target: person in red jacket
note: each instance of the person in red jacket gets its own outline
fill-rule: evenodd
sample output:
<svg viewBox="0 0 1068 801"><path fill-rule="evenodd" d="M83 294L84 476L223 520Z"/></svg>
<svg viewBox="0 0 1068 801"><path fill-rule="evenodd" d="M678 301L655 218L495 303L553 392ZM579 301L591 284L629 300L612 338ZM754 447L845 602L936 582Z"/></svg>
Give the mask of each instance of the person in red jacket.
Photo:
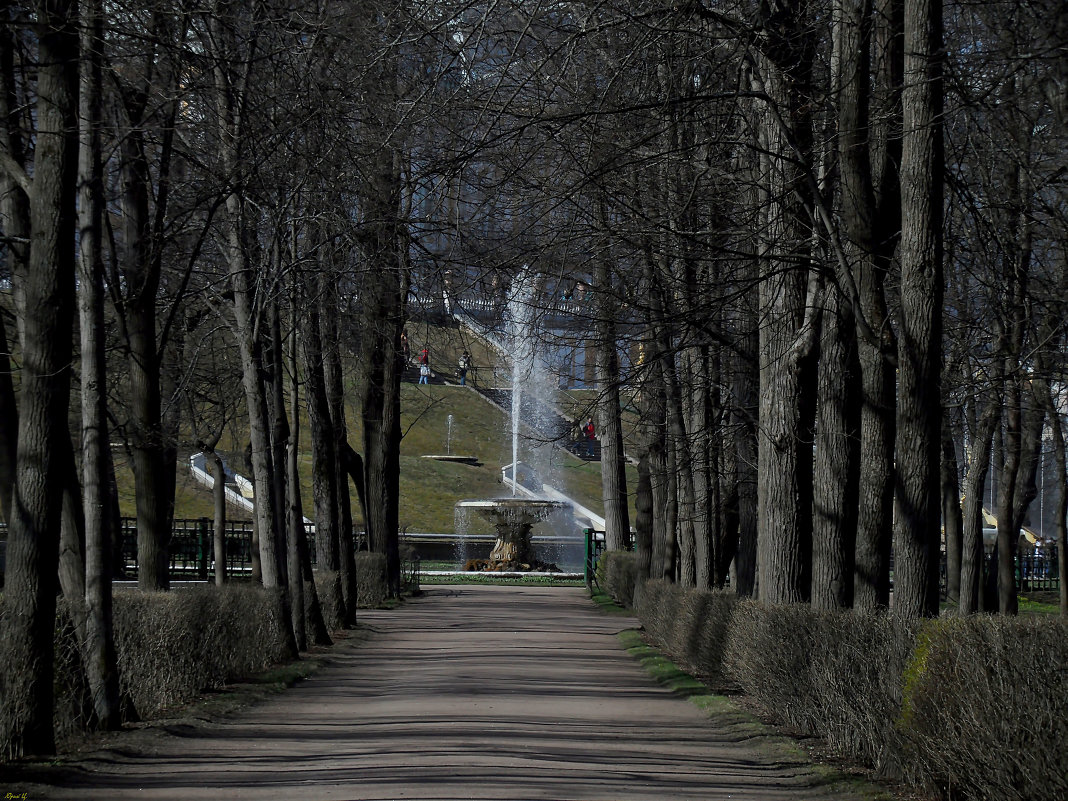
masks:
<svg viewBox="0 0 1068 801"><path fill-rule="evenodd" d="M591 416L583 427L582 430L586 437L587 441L587 453L590 457L594 456L595 432L595 427Z"/></svg>

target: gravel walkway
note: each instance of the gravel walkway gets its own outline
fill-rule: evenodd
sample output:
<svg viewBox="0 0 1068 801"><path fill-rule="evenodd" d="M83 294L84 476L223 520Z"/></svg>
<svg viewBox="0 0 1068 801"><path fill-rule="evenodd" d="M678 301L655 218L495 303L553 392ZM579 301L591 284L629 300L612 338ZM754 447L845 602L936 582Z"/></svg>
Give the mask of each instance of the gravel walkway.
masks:
<svg viewBox="0 0 1068 801"><path fill-rule="evenodd" d="M834 794L811 769L706 716L691 703L657 686L621 648L615 633L635 625L633 619L604 615L576 588L436 586L396 610L367 612L360 620L375 631L368 641L341 647L321 671L288 691L212 724L171 725L94 754L56 775L62 783L41 789L47 797L61 799L419 799L603 799L607 801L689 799L817 799L854 797Z"/></svg>

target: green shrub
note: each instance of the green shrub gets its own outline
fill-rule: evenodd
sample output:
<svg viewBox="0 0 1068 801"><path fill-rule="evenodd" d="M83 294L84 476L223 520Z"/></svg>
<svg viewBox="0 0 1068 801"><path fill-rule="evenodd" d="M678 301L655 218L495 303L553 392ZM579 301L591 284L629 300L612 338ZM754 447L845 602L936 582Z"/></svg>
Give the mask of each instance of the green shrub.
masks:
<svg viewBox="0 0 1068 801"><path fill-rule="evenodd" d="M979 616L966 618L949 618L927 623L904 683L906 695L899 725L908 740L909 779L914 783L941 791L946 797L1005 799L1009 801L1039 801L1068 798L1068 655L1068 623L1054 619Z"/></svg>
<svg viewBox="0 0 1068 801"><path fill-rule="evenodd" d="M282 660L286 655L279 594L251 585L230 584L220 589L211 585L160 593L124 590L115 592L113 609L115 642L126 718L151 718L196 696L200 691L219 686L231 679L259 672ZM59 598L56 617L54 675L54 728L59 742L78 736L92 725L93 714L71 607ZM19 711L10 709L5 689L0 686L0 754L11 756L8 739ZM0 627L5 609L0 601Z"/></svg>
<svg viewBox="0 0 1068 801"><path fill-rule="evenodd" d="M597 567L597 582L600 588L622 606L629 608L633 607L635 591L639 577L637 558L635 553L620 551L608 551L599 557Z"/></svg>
<svg viewBox="0 0 1068 801"><path fill-rule="evenodd" d="M663 579L644 582L635 605L635 611L649 637L680 666L717 687L731 683L725 675L722 663L723 651L737 602L736 595L722 591L687 590Z"/></svg>
<svg viewBox="0 0 1068 801"><path fill-rule="evenodd" d="M892 723L900 716L901 678L914 642L915 624L904 623L887 615L846 612L819 612L803 606L766 606L752 600L739 603L726 645L725 662L730 675L779 719L803 733L823 736L832 747L885 773L898 775L902 766L902 738Z"/></svg>
<svg viewBox="0 0 1068 801"><path fill-rule="evenodd" d="M386 555L365 551L358 552L355 559L357 582L357 606L363 608L373 608L381 606L388 597L387 570Z"/></svg>
<svg viewBox="0 0 1068 801"><path fill-rule="evenodd" d="M167 709L186 702L205 689L219 686L230 679L261 671L285 657L279 593L248 585L228 584L221 588L210 585L167 592L120 591L115 594L114 613L115 639L119 662L121 691L141 717L155 717Z"/></svg>
<svg viewBox="0 0 1068 801"><path fill-rule="evenodd" d="M707 680L715 687L722 689L727 686L734 690L735 683L728 677L723 665L723 657L729 632L733 624L734 613L739 599L734 593L720 590L710 592L692 591L683 603L683 615L691 615L694 621L694 636L684 645L686 662L689 669Z"/></svg>

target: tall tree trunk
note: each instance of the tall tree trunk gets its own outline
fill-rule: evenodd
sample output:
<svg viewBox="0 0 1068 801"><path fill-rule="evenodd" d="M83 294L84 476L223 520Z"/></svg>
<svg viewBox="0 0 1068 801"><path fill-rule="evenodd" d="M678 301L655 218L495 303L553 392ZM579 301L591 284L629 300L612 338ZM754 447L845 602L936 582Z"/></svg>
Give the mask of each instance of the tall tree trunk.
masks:
<svg viewBox="0 0 1068 801"><path fill-rule="evenodd" d="M0 168L0 225L6 238L5 247L10 264L17 328L16 339L24 339L24 301L22 297L28 268L31 230L29 189L8 171ZM19 418L10 362L11 345L2 316L0 316L0 515L4 522L11 524L13 495L16 479ZM26 149L20 127L18 109L20 102L16 84L15 63L17 27L12 18L15 7L3 11L3 22L0 26L0 149L18 165L24 165L26 158Z"/></svg>
<svg viewBox="0 0 1068 801"><path fill-rule="evenodd" d="M638 476L635 491L635 548L638 567L638 575L641 580L652 577L653 525L653 499L648 452L643 452L639 457L637 469Z"/></svg>
<svg viewBox="0 0 1068 801"><path fill-rule="evenodd" d="M952 428L949 419L943 420L941 475L942 515L946 556L946 599L948 604L959 606L961 582L963 535L963 522L960 491L958 476L958 462Z"/></svg>
<svg viewBox="0 0 1068 801"><path fill-rule="evenodd" d="M614 305L612 301L610 267L606 256L597 260L595 282L598 307L597 328L598 426L601 433L601 468L602 490L605 513L605 548L610 551L623 549L629 537L629 517L623 436L620 414L620 374Z"/></svg>
<svg viewBox="0 0 1068 801"><path fill-rule="evenodd" d="M674 522L669 524L677 533L679 545L679 582L684 587L696 587L696 563L697 549L696 542L694 474L691 448L685 425L682 396L675 355L668 350L669 354L662 363L666 391L670 462L668 467L674 490L670 496L674 501ZM665 327L662 343L670 346Z"/></svg>
<svg viewBox="0 0 1068 801"><path fill-rule="evenodd" d="M813 354L819 329L814 320L820 283L807 258L812 233L804 210L810 189L799 161L811 161L813 135L811 90L813 39L805 5L787 0L777 0L762 8L767 35L754 75L754 88L766 96L763 124L760 132L762 203L764 223L761 227L759 300L760 434L758 441L758 567L761 599L772 604L808 602L811 588L811 531L812 443L807 430L815 392Z"/></svg>
<svg viewBox="0 0 1068 801"><path fill-rule="evenodd" d="M995 431L1001 419L1001 407L1000 392L990 398L973 435L965 478L963 496L961 564L959 602L959 610L962 615L973 614L982 608L984 547L983 536L983 504L984 488L990 464L991 446Z"/></svg>
<svg viewBox="0 0 1068 801"><path fill-rule="evenodd" d="M29 260L25 276L18 276L25 308L17 461L12 520L9 530L4 596L7 615L1 639L5 653L5 704L10 712L11 730L4 733L11 751L23 756L51 754L55 749L53 723L54 635L58 549L64 476L61 449L69 437L66 420L69 403L72 326L75 309L75 204L77 173L77 70L78 48L77 4L69 0L37 2L38 64L35 155L32 180L25 172L10 176L28 193L31 230Z"/></svg>
<svg viewBox="0 0 1068 801"><path fill-rule="evenodd" d="M893 468L895 374L883 353L893 350L893 332L890 326L883 287L894 249L900 213L897 191L897 169L900 147L900 51L899 4L891 0L898 12L881 10L873 17L873 0L836 0L833 34L837 65L833 77L838 105L838 143L841 193L839 205L845 232L844 248L855 274L842 282L856 284L857 349L861 375L860 457L854 587L854 603L858 608L869 609L889 606L889 568L892 538ZM879 109L872 115L872 47L873 27L878 41L876 75L879 84Z"/></svg>
<svg viewBox="0 0 1068 801"><path fill-rule="evenodd" d="M823 314L823 334L820 348L818 413L814 471L812 605L819 610L846 609L853 607L857 516L859 510L860 422L859 394L856 390L860 371L855 338L855 323L843 299L835 292L830 292Z"/></svg>
<svg viewBox="0 0 1068 801"><path fill-rule="evenodd" d="M288 587L292 605L292 625L295 643L299 651L307 651L308 643L306 623L305 593L300 555L300 544L304 528L298 471L298 455L300 422L299 389L294 328L289 337L291 376L289 388L290 413L292 418L292 425L288 426L284 458L285 472L276 471L282 475L283 488L279 495L280 506L283 498L289 500L285 505L283 529L286 533L286 554ZM277 371L275 378L280 391L284 374L282 367L282 341L279 315L275 314L278 330L274 338L278 353ZM275 402L284 409L283 397L278 397ZM272 329L276 323L272 320Z"/></svg>
<svg viewBox="0 0 1068 801"><path fill-rule="evenodd" d="M80 338L82 424L81 432L84 533L85 539L85 599L86 621L84 661L98 727L109 731L121 725L118 663L113 634L111 548L112 539L107 466L111 447L107 428L106 368L102 234L104 201L100 130L102 119L102 49L104 41L104 14L101 0L84 0L81 35L82 69L80 77L79 232L79 290L77 294Z"/></svg>
<svg viewBox="0 0 1068 801"><path fill-rule="evenodd" d="M896 443L897 495L895 502L894 550L895 554L894 611L903 618L938 614L939 502L939 476L941 424L941 358L943 278L942 271L943 156L942 137L942 0L904 0L905 78L903 93L904 133L901 172L902 211L901 264L901 323L898 345L899 382Z"/></svg>
<svg viewBox="0 0 1068 801"><path fill-rule="evenodd" d="M734 357L732 383L735 400L732 412L733 449L736 461L735 478L738 531L738 541L734 575L737 595L744 597L754 597L757 593L757 504L758 418L759 410L758 389L759 379L757 357L758 348L755 315L746 303L747 332L742 341L739 354Z"/></svg>
<svg viewBox="0 0 1068 801"><path fill-rule="evenodd" d="M223 461L215 451L205 452L214 481L213 488L213 541L214 563L214 579L216 586L222 586L227 580L226 530L227 522L225 489L226 477Z"/></svg>
<svg viewBox="0 0 1068 801"><path fill-rule="evenodd" d="M371 549L386 556L388 589L391 596L399 596L401 576L398 523L399 513L400 385L401 373L400 336L406 320L406 305L411 275L407 233L401 219L401 152L394 138L397 119L399 56L396 50L388 50L367 73L364 87L372 113L367 116L364 134L367 149L360 194L363 254L366 266L360 298L362 307L361 408L363 427L367 516L365 520ZM387 43L396 35L390 15L380 15L374 19L368 35Z"/></svg>
<svg viewBox="0 0 1068 801"><path fill-rule="evenodd" d="M127 356L138 540L138 586L146 590L167 589L173 506L173 469L169 464L174 448L165 431L161 387L161 359L158 348L156 304L162 271L162 244L154 229L150 203L153 196L152 178L142 125L148 95L139 88L123 94L122 107L126 112L124 134L120 139L123 237L121 298L117 304ZM156 211L158 216L165 214L167 194L162 181ZM161 149L161 175L168 171L171 148L167 145Z"/></svg>
<svg viewBox="0 0 1068 801"><path fill-rule="evenodd" d="M280 501L275 496L269 414L263 378L265 367L263 358L260 326L264 322L262 312L256 301L255 287L251 278L253 271L246 251L245 234L245 203L236 193L226 198L227 220L227 258L244 392L247 405L254 498L255 526L258 532L260 564L264 588L279 590L284 615L287 652L294 658L298 653L291 623L291 603L282 565L286 551L279 545L281 534L275 527L275 504Z"/></svg>
<svg viewBox="0 0 1068 801"><path fill-rule="evenodd" d="M343 454L343 449L348 447L339 332L339 300L336 287L331 287L325 299L324 313L320 318L324 351L324 375L334 441L335 484L338 508L338 524L337 531L341 594L344 604L344 624L354 627L357 623L357 579L356 575L354 533L351 500Z"/></svg>
<svg viewBox="0 0 1068 801"><path fill-rule="evenodd" d="M0 480L0 522L10 524L12 495L16 472L17 434L18 428L18 411L12 376L10 357L11 352L7 337L6 328L2 314L0 314L0 422Z"/></svg>
<svg viewBox="0 0 1068 801"><path fill-rule="evenodd" d="M239 231L241 215L240 202L235 196L227 203L230 216L229 266L244 391L248 416L255 505L254 513L259 535L259 547L263 586L270 588L278 587L280 578L279 565L278 533L274 527L274 488L272 471L270 426L265 389L262 378L264 370L262 347L260 340L260 312L253 299L254 290L249 281L250 266Z"/></svg>
<svg viewBox="0 0 1068 801"><path fill-rule="evenodd" d="M287 503L288 467L290 457L290 426L286 411L285 373L280 304L275 296L270 302L268 406L271 417L271 448L272 480L274 496L274 529L277 533L279 584L286 589L284 596L290 606L289 621L291 625L294 643L297 651L306 650L307 644L304 625L302 577L299 568L298 533L290 527L289 507ZM281 253L279 247L274 247L274 269L276 276L281 274Z"/></svg>
<svg viewBox="0 0 1068 801"><path fill-rule="evenodd" d="M68 433L62 440L56 457L62 462L62 474L63 490L58 573L61 592L68 603L68 609L80 650L84 653L86 621L86 611L84 606L86 569L85 560L85 531L81 488L73 446Z"/></svg>
<svg viewBox="0 0 1068 801"><path fill-rule="evenodd" d="M707 347L696 347L683 354L683 375L687 377L686 424L690 439L693 474L696 587L703 590L711 589L720 573L718 567L721 547L718 538L721 511L718 496L713 490L713 422L710 374L711 360Z"/></svg>
<svg viewBox="0 0 1068 801"><path fill-rule="evenodd" d="M324 370L324 355L321 333L321 322L318 308L321 304L322 290L320 282L313 278L310 283L312 294L301 330L304 358L304 370L307 386L307 405L311 429L312 459L312 484L316 523L316 551L319 568L332 572L334 585L333 595L342 605L344 600L340 580L340 565L338 523L338 505L336 438L333 428ZM343 605L340 616L345 617Z"/></svg>
<svg viewBox="0 0 1068 801"><path fill-rule="evenodd" d="M1055 538L1058 556L1059 596L1061 618L1068 618L1068 457L1066 453L1065 435L1062 417L1046 384L1044 396L1050 419L1056 480L1059 488L1055 510Z"/></svg>
<svg viewBox="0 0 1068 801"><path fill-rule="evenodd" d="M287 491L289 506L289 548L291 592L296 592L299 586L293 580L294 571L298 570L301 575L301 596L294 595L294 616L302 614L300 627L306 644L310 632L311 642L316 645L329 645L332 641L325 622L311 564L307 533L305 527L298 469L297 452L299 440L299 389L297 357L297 330L294 307L294 316L290 339L289 359L291 367L290 406L293 423L293 428L287 463ZM298 564L294 568L293 558Z"/></svg>
<svg viewBox="0 0 1068 801"><path fill-rule="evenodd" d="M654 579L664 578L674 582L676 575L676 533L669 517L668 507L672 504L667 436L666 401L659 355L651 364L650 377L642 388L642 400L646 406L643 415L646 431L646 447L651 519L651 559L649 576Z"/></svg>

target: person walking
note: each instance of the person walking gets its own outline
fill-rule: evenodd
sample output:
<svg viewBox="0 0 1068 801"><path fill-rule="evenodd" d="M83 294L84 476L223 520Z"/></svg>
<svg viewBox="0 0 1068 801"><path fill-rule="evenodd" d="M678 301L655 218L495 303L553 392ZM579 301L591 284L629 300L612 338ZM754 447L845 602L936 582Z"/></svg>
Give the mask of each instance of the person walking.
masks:
<svg viewBox="0 0 1068 801"><path fill-rule="evenodd" d="M429 379L431 372L428 364L423 362L420 366L420 377L418 383L421 384L429 384Z"/></svg>
<svg viewBox="0 0 1068 801"><path fill-rule="evenodd" d="M461 387L466 385L466 376L470 367L471 357L467 349L465 349L460 357L458 362L460 383Z"/></svg>

